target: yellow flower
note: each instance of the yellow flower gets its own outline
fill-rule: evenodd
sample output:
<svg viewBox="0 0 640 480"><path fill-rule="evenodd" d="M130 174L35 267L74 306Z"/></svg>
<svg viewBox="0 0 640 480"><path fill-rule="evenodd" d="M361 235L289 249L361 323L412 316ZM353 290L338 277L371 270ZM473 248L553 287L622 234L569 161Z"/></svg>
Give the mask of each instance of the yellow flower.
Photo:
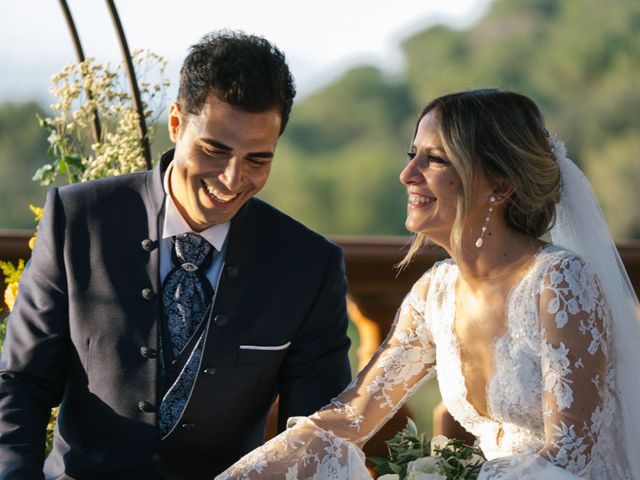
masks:
<svg viewBox="0 0 640 480"><path fill-rule="evenodd" d="M29 208L34 214L36 223L37 221L38 223L41 219L44 209L40 207L38 207L30 203ZM33 236L29 241L28 245L31 250L33 250L36 242L37 234L38 227L36 225L36 232Z"/></svg>
<svg viewBox="0 0 640 480"><path fill-rule="evenodd" d="M12 282L7 285L4 295L4 301L10 311L13 309L18 292L18 282Z"/></svg>
<svg viewBox="0 0 640 480"><path fill-rule="evenodd" d="M44 209L40 207L38 207L30 203L29 208L29 209L34 213L36 222L39 222L41 218L44 211Z"/></svg>

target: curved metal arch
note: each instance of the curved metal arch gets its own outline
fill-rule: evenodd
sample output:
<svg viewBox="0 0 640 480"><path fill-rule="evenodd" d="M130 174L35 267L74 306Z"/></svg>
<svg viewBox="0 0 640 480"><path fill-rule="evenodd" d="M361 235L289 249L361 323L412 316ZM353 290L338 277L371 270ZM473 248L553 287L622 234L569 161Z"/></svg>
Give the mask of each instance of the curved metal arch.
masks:
<svg viewBox="0 0 640 480"><path fill-rule="evenodd" d="M123 59L127 73L135 110L138 114L138 131L145 161L147 169L152 169L151 153L145 117L139 89L126 37L115 4L114 0L106 0L107 5L118 39ZM72 40L78 61L83 62L85 58L78 32L70 10L66 0L59 0ZM101 129L99 116L97 111L94 111L94 117L92 125L92 132L96 141L99 141L101 134ZM91 92L87 91L88 99L92 98Z"/></svg>

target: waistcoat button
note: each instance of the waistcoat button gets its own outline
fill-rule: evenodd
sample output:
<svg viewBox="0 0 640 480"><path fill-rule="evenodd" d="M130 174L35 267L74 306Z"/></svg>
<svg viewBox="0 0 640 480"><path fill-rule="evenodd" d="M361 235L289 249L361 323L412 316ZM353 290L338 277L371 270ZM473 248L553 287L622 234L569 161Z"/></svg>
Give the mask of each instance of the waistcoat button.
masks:
<svg viewBox="0 0 640 480"><path fill-rule="evenodd" d="M153 240L149 239L145 239L141 241L141 246L144 251L149 252L153 251L155 247L155 243Z"/></svg>
<svg viewBox="0 0 640 480"><path fill-rule="evenodd" d="M140 346L140 353L143 358L151 359L156 358L157 358L157 351L154 349L150 347L146 346L142 346L141 348Z"/></svg>
<svg viewBox="0 0 640 480"><path fill-rule="evenodd" d="M150 301L154 299L155 297L155 293L149 288L144 288L141 292L141 294L142 298L148 301Z"/></svg>
<svg viewBox="0 0 640 480"><path fill-rule="evenodd" d="M139 401L137 406L140 411L143 412L147 413L151 413L155 411L155 409L152 404L146 401Z"/></svg>

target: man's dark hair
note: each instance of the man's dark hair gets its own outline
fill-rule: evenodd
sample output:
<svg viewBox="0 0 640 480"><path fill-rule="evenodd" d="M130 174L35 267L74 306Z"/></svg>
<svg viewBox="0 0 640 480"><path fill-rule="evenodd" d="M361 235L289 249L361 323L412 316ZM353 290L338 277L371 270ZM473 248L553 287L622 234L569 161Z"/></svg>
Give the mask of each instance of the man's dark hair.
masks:
<svg viewBox="0 0 640 480"><path fill-rule="evenodd" d="M181 68L178 102L183 113L199 114L208 96L212 94L221 100L235 107L251 112L263 112L276 108L280 109L282 121L280 134L285 129L296 93L293 78L290 72L283 53L279 49L264 38L235 31L222 30L204 36L197 44L193 45Z"/></svg>

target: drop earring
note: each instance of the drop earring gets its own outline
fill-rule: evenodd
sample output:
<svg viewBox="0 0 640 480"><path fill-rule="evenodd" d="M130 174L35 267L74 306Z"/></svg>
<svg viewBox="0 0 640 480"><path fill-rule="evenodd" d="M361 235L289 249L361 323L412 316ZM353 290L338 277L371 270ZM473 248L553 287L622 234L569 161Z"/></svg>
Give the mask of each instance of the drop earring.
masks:
<svg viewBox="0 0 640 480"><path fill-rule="evenodd" d="M498 198L492 194L489 198L490 204L487 215L485 219L484 225L482 226L481 233L479 237L475 243L476 248L482 247L483 243L483 237L487 229L488 224L493 210L493 204Z"/></svg>

